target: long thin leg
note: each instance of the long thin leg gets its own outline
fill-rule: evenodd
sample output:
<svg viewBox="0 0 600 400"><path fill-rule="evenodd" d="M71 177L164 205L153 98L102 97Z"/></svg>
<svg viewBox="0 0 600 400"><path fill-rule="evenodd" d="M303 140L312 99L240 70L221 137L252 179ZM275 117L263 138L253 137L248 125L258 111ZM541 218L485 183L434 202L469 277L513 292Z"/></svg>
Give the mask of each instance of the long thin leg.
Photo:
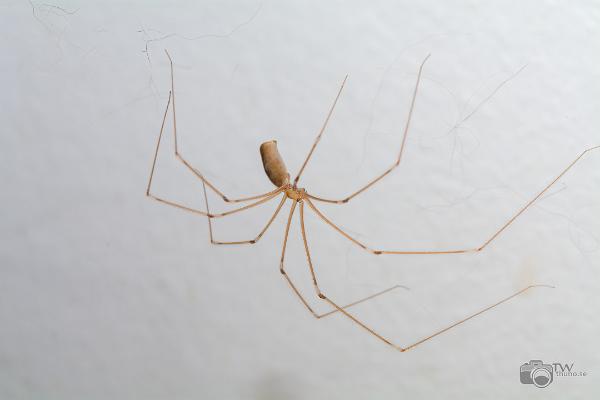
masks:
<svg viewBox="0 0 600 400"><path fill-rule="evenodd" d="M287 245L288 236L293 214L298 201L294 200L290 210L285 230L280 262L280 272L284 277L295 294L313 316L318 319L323 318L338 312L337 308L319 315L311 307L294 284L289 276L286 272L284 266L285 253ZM395 286L350 303L340 308L345 309L369 300L398 288L406 288L400 285L395 285ZM300 206L302 211L302 202Z"/></svg>
<svg viewBox="0 0 600 400"><path fill-rule="evenodd" d="M283 189L270 196L242 207L234 209L228 211L215 214L207 214L206 212L190 207L181 204L173 201L161 198L147 192L147 196L155 200L160 202L180 209L211 218L218 218L230 215L252 208L269 201L276 197Z"/></svg>
<svg viewBox="0 0 600 400"><path fill-rule="evenodd" d="M242 211L246 210L267 202L271 200L284 190L284 188L280 188L272 194L268 196L242 207L231 210L224 212L213 214L208 215L209 218L217 218L226 216Z"/></svg>
<svg viewBox="0 0 600 400"><path fill-rule="evenodd" d="M391 346L400 349L400 348L357 319L324 295L318 285L311 258L304 226L303 209L303 202L300 206L301 212L301 230L305 251L313 282L314 287L318 297L326 301L338 311L339 311L382 341Z"/></svg>
<svg viewBox="0 0 600 400"><path fill-rule="evenodd" d="M423 338L408 346L404 347L395 344L374 330L351 314L342 307L339 306L322 292L318 285L311 258L305 229L303 222L303 205L301 202L300 209L301 227L302 237L304 244L306 254L315 289L319 298L327 302L337 310L380 340L394 348L402 352L409 350L475 317L521 294L531 288L536 287L553 287L548 285L530 285L507 297L495 303L452 324L445 328L435 332L427 337Z"/></svg>
<svg viewBox="0 0 600 400"><path fill-rule="evenodd" d="M156 141L156 148L154 151L154 157L152 160L152 167L150 170L150 176L148 179L148 186L146 186L146 196L150 196L150 188L152 185L152 178L154 178L154 170L156 167L156 160L158 157L158 150L160 146L160 142L162 138L162 134L165 128L165 122L167 119L167 114L169 111L169 107L171 104L171 99L173 95L172 92L169 92L169 98L167 101L167 106L165 107L165 111L163 115L163 119L160 125L160 130L158 133L158 138Z"/></svg>
<svg viewBox="0 0 600 400"><path fill-rule="evenodd" d="M297 200L293 200L292 206L291 206L286 225L283 242L280 261L280 272L286 280L296 295L312 315L318 318L317 313L313 310L305 299L296 287L286 272L284 267L285 251L286 253L287 242L289 234L289 230L291 223L294 211L297 204Z"/></svg>
<svg viewBox="0 0 600 400"><path fill-rule="evenodd" d="M308 162L311 157L325 130L331 117L335 107L343 89L347 79L349 75L346 75L341 85L333 103L319 132L307 156L293 182L294 186L296 186Z"/></svg>
<svg viewBox="0 0 600 400"><path fill-rule="evenodd" d="M379 296L400 288L407 290L410 290L406 287L401 285L396 285L372 294L366 297L352 302L341 307L343 309L347 309L351 307L375 298ZM330 311L322 314L317 317L319 318L323 318L338 312L337 308Z"/></svg>
<svg viewBox="0 0 600 400"><path fill-rule="evenodd" d="M284 190L283 187L275 190L273 193L255 202L245 206L225 212L214 214L208 214L207 212L156 196L151 193L151 187L154 175L158 153L164 130L164 128L168 111L172 98L172 92L169 92L169 96L163 117L158 137L147 187L145 195L159 202L190 212L211 218L223 217L235 213L257 206L270 200Z"/></svg>
<svg viewBox="0 0 600 400"><path fill-rule="evenodd" d="M205 216L209 216L206 212L175 202L158 197L154 195L150 192L155 169L158 153L159 148L164 130L164 127L169 107L171 103L172 96L172 92L169 92L169 96L162 121L158 137L150 174L146 191L146 196L147 196L159 202L194 213L199 214Z"/></svg>
<svg viewBox="0 0 600 400"><path fill-rule="evenodd" d="M230 199L221 191L209 181L204 176L200 171L192 166L181 154L178 147L176 116L175 98L174 79L174 71L172 58L165 48L165 52L169 60L170 65L171 88L173 108L173 123L174 145L174 153L176 158L188 169L207 186L212 190L226 202L234 203L239 202L243 202L258 199L277 193L278 188L269 192L251 196L234 199Z"/></svg>
<svg viewBox="0 0 600 400"><path fill-rule="evenodd" d="M315 206L309 198L305 199L312 209L321 219L346 238L365 250L371 253L379 255L380 254L452 254L472 252L478 252L482 250L490 244L495 239L526 210L547 191L587 153L593 150L600 148L600 146L595 146L585 150L575 159L557 176L548 184L534 197L529 201L520 209L502 226L478 247L472 248L444 250L430 250L408 251L386 250L376 250L360 242L345 232L329 219L319 210Z"/></svg>
<svg viewBox="0 0 600 400"><path fill-rule="evenodd" d="M284 194L279 204L274 212L262 230L254 238L249 240L235 241L220 241L214 240L212 228L212 222L210 217L207 218L210 238L211 243L215 245L225 245L248 244L253 244L259 241L275 219L285 202L288 197ZM206 191L206 185L202 182L206 208L206 212L210 215L209 204L208 199Z"/></svg>
<svg viewBox="0 0 600 400"><path fill-rule="evenodd" d="M533 284L535 285L530 285L495 303L456 322L452 324L447 327L435 332L434 333L419 340L401 349L401 351L406 351L411 349L419 345L424 342L429 340L477 316L482 314L487 311L514 298L528 290L532 288L540 287L553 288L555 286L540 284Z"/></svg>
<svg viewBox="0 0 600 400"><path fill-rule="evenodd" d="M430 55L427 55L420 65L414 89L408 114L404 129L399 152L397 157L393 164L383 172L370 181L365 185L343 199L335 200L323 198L322 197L309 195L312 199L324 202L339 204L347 203L349 201L353 198L371 187L395 169L400 164L405 146L406 140L410 125L416 101L416 98L420 82L423 68Z"/></svg>
<svg viewBox="0 0 600 400"><path fill-rule="evenodd" d="M155 149L155 153L153 158L151 170L147 186L146 195L150 195L150 190L152 182L158 155L158 152L163 133L167 115L169 107L171 102L172 96L172 92L169 92L168 100L165 109L157 141L157 144Z"/></svg>
<svg viewBox="0 0 600 400"><path fill-rule="evenodd" d="M313 282L314 287L318 295L320 291L317 282L316 275L314 271L308 250L308 246L304 232L305 232L304 215L304 203L300 201L300 223L301 227L303 240ZM400 285L395 285L393 286L378 292L370 295L366 297L352 302L348 304L341 307L341 308L346 309L355 305L365 302L381 295L389 292L395 289L402 288L408 291L408 288L404 286ZM320 315L319 317L325 317L334 313L338 311L337 309L333 309L333 310Z"/></svg>

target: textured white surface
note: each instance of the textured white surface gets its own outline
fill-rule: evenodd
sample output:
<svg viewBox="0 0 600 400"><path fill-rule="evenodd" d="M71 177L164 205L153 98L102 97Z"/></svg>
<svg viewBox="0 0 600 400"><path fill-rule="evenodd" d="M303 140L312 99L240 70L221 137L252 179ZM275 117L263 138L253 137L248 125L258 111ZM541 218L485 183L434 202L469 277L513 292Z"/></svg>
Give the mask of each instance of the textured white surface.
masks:
<svg viewBox="0 0 600 400"><path fill-rule="evenodd" d="M263 140L276 139L292 173L299 168L344 74L351 74L332 122L301 181L312 193L342 197L388 166L397 150L418 64L430 52L403 163L397 171L348 205L321 208L350 232L375 247L435 249L479 245L585 148L599 144L600 52L600 9L596 2L489 1L357 2L78 2L4 1L0 5L2 103L0 272L0 398L6 399L199 399L597 398L600 393L600 320L600 154L590 154L483 252L475 255L374 257L361 251L307 213L307 226L317 272L328 294L342 303L394 284L409 286L356 309L356 314L400 344L408 344L531 283L556 284L556 289L536 289L404 354L392 350L340 315L316 322L293 295L277 270L285 213L257 246L229 248L210 246L205 219L150 201L143 196L154 144L169 87L165 47L175 59L179 134L183 153L231 197L271 189L259 160L258 147ZM166 146L159 159L155 192L203 207L199 183L177 164ZM536 358L549 362L572 362L589 377L558 379L545 390L519 383L519 365ZM215 224L216 235L227 239L245 238L260 228L275 204ZM288 256L288 268L314 304L324 310L312 292L295 219ZM528 65L485 102L486 97L523 65ZM213 209L223 206L212 196Z"/></svg>

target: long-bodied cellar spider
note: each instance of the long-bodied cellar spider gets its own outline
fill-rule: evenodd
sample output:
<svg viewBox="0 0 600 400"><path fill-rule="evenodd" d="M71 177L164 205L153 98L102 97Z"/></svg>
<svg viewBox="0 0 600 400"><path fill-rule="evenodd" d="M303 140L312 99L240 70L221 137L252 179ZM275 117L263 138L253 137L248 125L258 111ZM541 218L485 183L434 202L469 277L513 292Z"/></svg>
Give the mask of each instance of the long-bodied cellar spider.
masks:
<svg viewBox="0 0 600 400"><path fill-rule="evenodd" d="M265 142L260 145L260 152L265 173L276 188L269 192L235 199L228 197L182 156L177 143L177 133L173 62L168 52L165 50L170 63L171 86L159 133L146 192L147 196L162 203L190 212L207 217L211 244L217 245L240 245L257 243L272 224L287 201L291 201L284 232L279 271L287 282L292 291L311 314L318 319L339 312L383 342L402 352L409 350L535 287L552 287L547 285L532 284L468 316L409 345L401 346L389 340L364 323L348 311L350 307L390 291L398 285L345 305L339 305L321 289L315 274L315 266L311 257L304 220L305 204L322 221L352 243L373 255L433 255L470 253L483 251L523 213L546 192L587 153L600 147L596 146L584 150L549 183L519 209L498 229L478 246L454 249L436 250L391 250L368 246L346 232L322 212L314 203L322 202L336 204L345 204L372 187L398 167L401 162L416 100L423 69L429 55L420 64L397 157L387 169L342 199L330 199L312 194L304 188L298 187L298 183L314 152L327 126L347 80L347 75L343 81L320 129L306 157L294 179L290 181L290 175L280 154L275 140ZM202 210L151 194L151 188L159 149L168 114L171 106L174 142L174 156L202 182L206 209ZM297 206L302 240L313 285L317 298L331 305L331 311L318 315L297 288L285 270L284 261L290 226ZM211 220L232 215L270 201L280 196L279 204L264 226L254 238L241 241L226 241L214 240ZM250 203L226 212L211 212L208 205L207 187L227 203Z"/></svg>

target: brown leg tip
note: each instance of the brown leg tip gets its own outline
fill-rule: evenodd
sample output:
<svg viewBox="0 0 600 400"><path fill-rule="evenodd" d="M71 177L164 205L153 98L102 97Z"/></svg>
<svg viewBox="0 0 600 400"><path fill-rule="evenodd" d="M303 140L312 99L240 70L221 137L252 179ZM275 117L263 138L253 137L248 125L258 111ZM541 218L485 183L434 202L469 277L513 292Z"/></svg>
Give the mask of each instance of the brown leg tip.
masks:
<svg viewBox="0 0 600 400"><path fill-rule="evenodd" d="M320 294L319 292L318 297L322 299L326 299L325 294L324 296L321 292Z"/></svg>

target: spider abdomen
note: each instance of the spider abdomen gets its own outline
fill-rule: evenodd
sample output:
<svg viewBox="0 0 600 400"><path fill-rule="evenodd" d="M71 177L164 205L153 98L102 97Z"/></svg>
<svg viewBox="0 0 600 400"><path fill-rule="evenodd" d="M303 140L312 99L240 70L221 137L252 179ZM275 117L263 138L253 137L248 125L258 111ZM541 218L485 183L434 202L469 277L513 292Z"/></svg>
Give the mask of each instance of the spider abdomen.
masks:
<svg viewBox="0 0 600 400"><path fill-rule="evenodd" d="M260 152L265 172L273 184L279 188L289 182L289 174L285 164L277 148L277 143L274 139L261 144L260 148Z"/></svg>

